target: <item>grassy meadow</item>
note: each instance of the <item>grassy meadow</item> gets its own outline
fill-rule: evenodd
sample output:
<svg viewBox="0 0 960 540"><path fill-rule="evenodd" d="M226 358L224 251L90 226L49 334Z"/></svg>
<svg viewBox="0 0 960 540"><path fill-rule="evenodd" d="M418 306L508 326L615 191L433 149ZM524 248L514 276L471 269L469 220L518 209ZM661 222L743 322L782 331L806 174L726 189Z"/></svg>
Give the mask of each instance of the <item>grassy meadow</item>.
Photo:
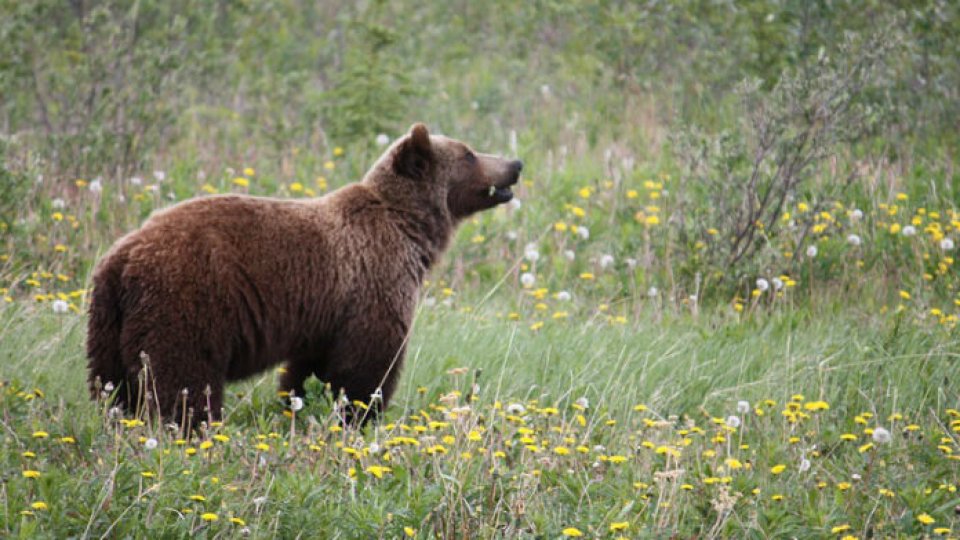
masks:
<svg viewBox="0 0 960 540"><path fill-rule="evenodd" d="M950 2L836 2L518 3L496 0L483 10L468 2L433 4L275 0L205 8L188 2L0 2L0 494L0 538L960 538L960 278L955 261L960 240L958 9ZM187 436L153 418L125 416L87 395L84 344L91 267L113 241L158 209L192 197L228 192L299 199L320 196L359 178L388 142L417 121L484 151L522 157L526 166L515 201L467 221L424 287L398 391L382 422L363 431L341 426L330 389L312 379L301 404L278 395L276 370L229 386L223 420Z"/></svg>

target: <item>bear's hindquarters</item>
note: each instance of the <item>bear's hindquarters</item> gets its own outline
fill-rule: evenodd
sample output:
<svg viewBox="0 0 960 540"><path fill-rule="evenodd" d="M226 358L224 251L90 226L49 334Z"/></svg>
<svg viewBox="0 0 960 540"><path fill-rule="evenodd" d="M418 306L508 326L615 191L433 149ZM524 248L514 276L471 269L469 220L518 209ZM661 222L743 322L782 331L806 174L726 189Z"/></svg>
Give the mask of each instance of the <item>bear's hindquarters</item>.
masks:
<svg viewBox="0 0 960 540"><path fill-rule="evenodd" d="M123 295L119 268L116 260L106 259L94 277L92 297L89 310L88 329L86 348L88 360L88 381L92 399L101 399L103 393L108 393L114 388L118 389L116 398L117 406L124 407L133 399L126 384L126 377L121 355L120 346L123 314L122 299Z"/></svg>

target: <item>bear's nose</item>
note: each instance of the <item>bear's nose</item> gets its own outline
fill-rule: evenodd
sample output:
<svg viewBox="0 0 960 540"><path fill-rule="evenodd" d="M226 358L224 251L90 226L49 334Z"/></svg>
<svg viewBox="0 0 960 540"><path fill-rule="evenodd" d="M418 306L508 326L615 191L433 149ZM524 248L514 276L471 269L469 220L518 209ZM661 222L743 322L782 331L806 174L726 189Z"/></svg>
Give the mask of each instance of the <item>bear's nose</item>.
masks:
<svg viewBox="0 0 960 540"><path fill-rule="evenodd" d="M512 162L513 169L514 168L518 174L520 172L523 170L523 162L520 160L516 160Z"/></svg>

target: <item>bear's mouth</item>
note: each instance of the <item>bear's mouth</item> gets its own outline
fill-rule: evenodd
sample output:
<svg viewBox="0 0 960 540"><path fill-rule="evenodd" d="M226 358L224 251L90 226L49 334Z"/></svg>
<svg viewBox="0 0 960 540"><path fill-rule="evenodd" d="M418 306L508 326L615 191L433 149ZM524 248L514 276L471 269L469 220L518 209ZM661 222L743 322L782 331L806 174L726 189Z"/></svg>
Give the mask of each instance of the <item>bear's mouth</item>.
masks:
<svg viewBox="0 0 960 540"><path fill-rule="evenodd" d="M490 186L488 194L497 204L508 202L514 197L511 187L517 183L518 179L514 178L498 185L496 184Z"/></svg>

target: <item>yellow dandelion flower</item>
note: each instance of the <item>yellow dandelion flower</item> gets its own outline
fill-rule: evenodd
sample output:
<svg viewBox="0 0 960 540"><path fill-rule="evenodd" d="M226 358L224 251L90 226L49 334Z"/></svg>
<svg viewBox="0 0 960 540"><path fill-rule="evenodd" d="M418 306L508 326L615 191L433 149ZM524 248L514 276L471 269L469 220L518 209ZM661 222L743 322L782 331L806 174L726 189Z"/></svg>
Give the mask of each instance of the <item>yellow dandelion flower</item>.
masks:
<svg viewBox="0 0 960 540"><path fill-rule="evenodd" d="M786 470L786 465L782 464L779 464L774 466L770 469L771 474L778 475L780 474Z"/></svg>
<svg viewBox="0 0 960 540"><path fill-rule="evenodd" d="M290 191L296 193L304 191L304 187L302 183L298 182L292 182L289 187Z"/></svg>
<svg viewBox="0 0 960 540"><path fill-rule="evenodd" d="M836 487L841 491L845 491L851 488L853 486L848 482L839 482Z"/></svg>
<svg viewBox="0 0 960 540"><path fill-rule="evenodd" d="M379 479L383 479L384 474L392 472L391 467L373 465L366 468L365 472L374 476Z"/></svg>
<svg viewBox="0 0 960 540"><path fill-rule="evenodd" d="M233 184L240 187L248 187L249 185L249 181L247 178L241 177L237 177L232 180Z"/></svg>
<svg viewBox="0 0 960 540"><path fill-rule="evenodd" d="M217 514L207 512L209 513L203 513L200 518L204 521L209 522L213 522L218 520L219 518Z"/></svg>
<svg viewBox="0 0 960 540"><path fill-rule="evenodd" d="M944 527L933 528L933 532L938 535L943 536L949 535L952 531L950 528Z"/></svg>
<svg viewBox="0 0 960 540"><path fill-rule="evenodd" d="M624 521L622 522L614 522L610 524L609 529L612 532L617 532L625 530L629 527L629 522Z"/></svg>
<svg viewBox="0 0 960 540"><path fill-rule="evenodd" d="M40 477L41 475L42 474L38 471L34 470L24 470L21 475L25 478L35 479Z"/></svg>
<svg viewBox="0 0 960 540"><path fill-rule="evenodd" d="M917 520L924 525L929 525L934 523L937 521L927 513L922 513L917 516Z"/></svg>
<svg viewBox="0 0 960 540"><path fill-rule="evenodd" d="M41 439L49 437L49 433L45 431L36 431L32 434L33 438Z"/></svg>
<svg viewBox="0 0 960 540"><path fill-rule="evenodd" d="M341 147L338 146L333 149L333 155L338 157L343 155L345 150Z"/></svg>
<svg viewBox="0 0 960 540"><path fill-rule="evenodd" d="M246 522L242 519L237 517L231 517L229 521L234 524L241 526L245 526Z"/></svg>
<svg viewBox="0 0 960 540"><path fill-rule="evenodd" d="M251 176L249 177L255 176L256 173L254 168L249 167L245 167L242 172L246 176Z"/></svg>
<svg viewBox="0 0 960 540"><path fill-rule="evenodd" d="M408 538L412 538L416 536L417 531L414 528L407 526L403 528L404 532L404 533Z"/></svg>
<svg viewBox="0 0 960 540"><path fill-rule="evenodd" d="M589 187L584 187L580 189L578 193L581 198L585 199L589 199L591 195L591 191Z"/></svg>
<svg viewBox="0 0 960 540"><path fill-rule="evenodd" d="M645 224L649 226L654 226L659 224L660 222L660 218L655 215L649 215L651 216L647 216L645 220Z"/></svg>
<svg viewBox="0 0 960 540"><path fill-rule="evenodd" d="M626 197L629 199L634 199L638 197L639 196L637 191L631 189L626 192Z"/></svg>
<svg viewBox="0 0 960 540"><path fill-rule="evenodd" d="M562 530L562 534L567 537L581 537L585 534L578 529L574 527L569 527Z"/></svg>
<svg viewBox="0 0 960 540"><path fill-rule="evenodd" d="M332 161L326 161L323 166L325 170L332 171L335 167L335 163Z"/></svg>
<svg viewBox="0 0 960 540"><path fill-rule="evenodd" d="M851 526L848 524L844 524L842 525L836 526L831 529L831 533L834 534L838 534L844 532L845 532L851 529Z"/></svg>
<svg viewBox="0 0 960 540"><path fill-rule="evenodd" d="M31 508L35 510L48 510L48 506L45 502L41 501L36 501L31 504Z"/></svg>
<svg viewBox="0 0 960 540"><path fill-rule="evenodd" d="M207 441L203 441L200 445L201 450L207 450L213 447L214 443L209 440L205 440Z"/></svg>
<svg viewBox="0 0 960 540"><path fill-rule="evenodd" d="M584 280L593 280L594 278L595 277L593 273L587 272L585 272L580 274L580 278Z"/></svg>
<svg viewBox="0 0 960 540"><path fill-rule="evenodd" d="M194 501L200 502L204 502L207 500L204 496L197 494L193 495L192 494L189 498Z"/></svg>

